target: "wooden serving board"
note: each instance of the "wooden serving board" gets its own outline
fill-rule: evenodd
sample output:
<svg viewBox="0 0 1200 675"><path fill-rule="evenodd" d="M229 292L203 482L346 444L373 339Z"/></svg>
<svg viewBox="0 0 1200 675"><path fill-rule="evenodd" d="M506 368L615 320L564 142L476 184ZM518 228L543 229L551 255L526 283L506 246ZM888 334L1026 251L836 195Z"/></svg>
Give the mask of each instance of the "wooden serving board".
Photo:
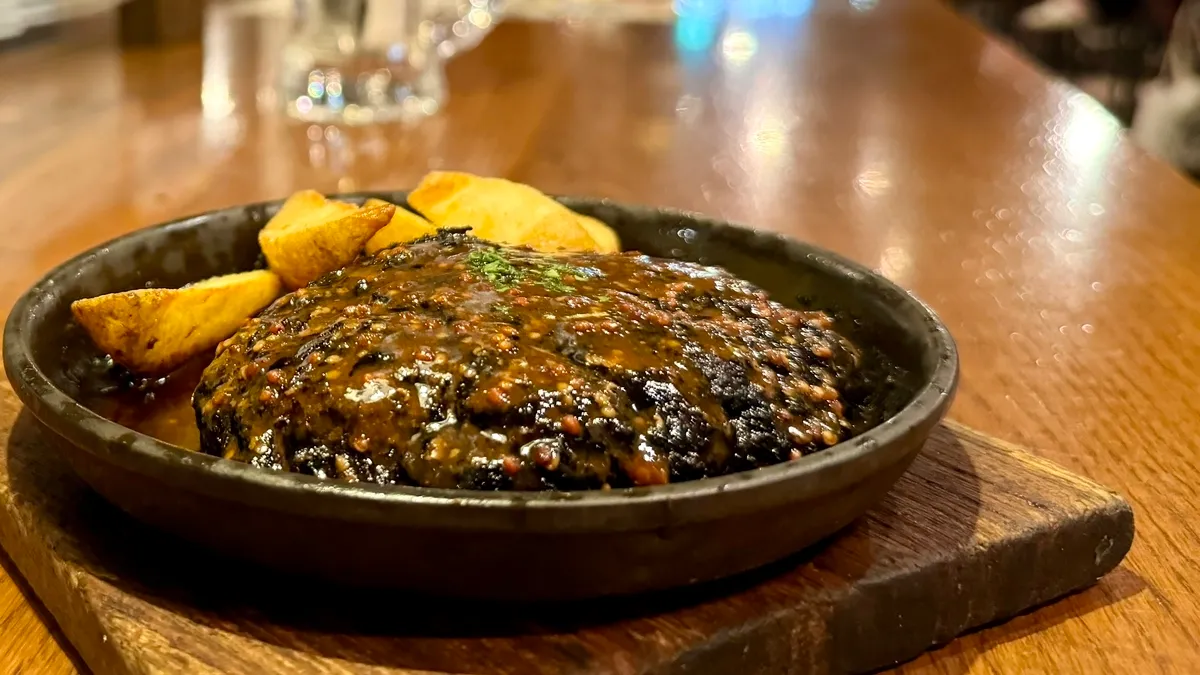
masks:
<svg viewBox="0 0 1200 675"><path fill-rule="evenodd" d="M908 473L877 507L825 546L740 578L656 596L542 607L446 602L407 594L345 590L257 569L212 555L142 526L104 502L71 473L54 448L60 441L38 423L3 386L0 397L0 542L90 667L97 673L660 673L857 672L901 662L974 627L1001 620L1088 585L1117 565L1133 542L1133 518L1129 506L1115 494L1032 455L950 423L938 429Z"/></svg>

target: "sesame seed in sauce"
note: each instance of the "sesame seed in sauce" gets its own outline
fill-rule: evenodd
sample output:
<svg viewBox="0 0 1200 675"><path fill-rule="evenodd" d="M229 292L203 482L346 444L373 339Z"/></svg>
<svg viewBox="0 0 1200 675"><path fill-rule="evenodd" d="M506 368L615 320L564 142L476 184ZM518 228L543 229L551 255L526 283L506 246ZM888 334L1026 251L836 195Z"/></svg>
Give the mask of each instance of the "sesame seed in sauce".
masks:
<svg viewBox="0 0 1200 675"><path fill-rule="evenodd" d="M502 468L505 474L511 477L516 475L520 470L520 462L515 456L506 456L502 461Z"/></svg>
<svg viewBox="0 0 1200 675"><path fill-rule="evenodd" d="M573 436L582 436L583 432L582 426L577 417L573 415L565 415L561 418L560 423L561 427L564 432Z"/></svg>

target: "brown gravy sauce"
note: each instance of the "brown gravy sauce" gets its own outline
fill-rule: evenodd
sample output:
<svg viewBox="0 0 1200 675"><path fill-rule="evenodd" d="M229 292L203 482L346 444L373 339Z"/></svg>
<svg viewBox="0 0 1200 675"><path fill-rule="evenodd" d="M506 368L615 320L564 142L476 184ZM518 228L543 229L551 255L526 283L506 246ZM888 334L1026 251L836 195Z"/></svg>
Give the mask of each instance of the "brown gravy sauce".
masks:
<svg viewBox="0 0 1200 675"><path fill-rule="evenodd" d="M84 397L84 404L95 412L112 421L151 437L193 451L198 451L200 446L199 434L192 402L192 395L211 357L207 355L193 360L165 378L129 385L112 385ZM101 376L111 382L115 382L116 378Z"/></svg>

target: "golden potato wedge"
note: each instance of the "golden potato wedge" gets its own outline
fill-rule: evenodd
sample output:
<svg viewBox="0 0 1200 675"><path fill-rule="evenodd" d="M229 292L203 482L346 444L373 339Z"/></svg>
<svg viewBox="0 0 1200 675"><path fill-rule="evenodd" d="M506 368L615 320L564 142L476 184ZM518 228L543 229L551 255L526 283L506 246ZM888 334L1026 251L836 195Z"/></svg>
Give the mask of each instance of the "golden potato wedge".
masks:
<svg viewBox="0 0 1200 675"><path fill-rule="evenodd" d="M580 222L580 216L532 187L497 178L483 178L460 172L431 172L424 177L416 189L409 195L408 202L436 227L469 225L473 234L481 238L510 245L527 245L542 251L583 251L598 250L599 246Z"/></svg>
<svg viewBox="0 0 1200 675"><path fill-rule="evenodd" d="M196 355L211 349L234 333L248 319L279 296L282 289L281 279L274 272L259 270L216 277L177 289L138 289L79 300L71 304L72 313L96 344L117 362L135 373L150 376L166 374Z"/></svg>
<svg viewBox="0 0 1200 675"><path fill-rule="evenodd" d="M267 224L266 228L273 228L288 227L294 224L303 222L331 220L351 213L361 208L352 204L335 200L330 200L320 193L314 190L302 190L291 195Z"/></svg>
<svg viewBox="0 0 1200 675"><path fill-rule="evenodd" d="M370 208L388 205L398 206L397 205L382 199L374 198L368 198L363 202L362 208Z"/></svg>
<svg viewBox="0 0 1200 675"><path fill-rule="evenodd" d="M436 233L436 227L425 219L400 206L395 206L395 210L390 222L371 237L365 245L365 249L368 254L373 254L382 249L390 246L415 240ZM375 199L368 199L364 204L364 208L369 208L390 204L386 201Z"/></svg>
<svg viewBox="0 0 1200 675"><path fill-rule="evenodd" d="M596 244L596 250L603 253L618 253L621 249L619 237L608 225L592 217L577 215L580 224Z"/></svg>
<svg viewBox="0 0 1200 675"><path fill-rule="evenodd" d="M358 256L367 240L392 219L396 207L390 204L362 208L326 199L314 191L303 191L293 195L259 233L258 240L270 268L281 277L286 287L296 289L326 273L344 266Z"/></svg>

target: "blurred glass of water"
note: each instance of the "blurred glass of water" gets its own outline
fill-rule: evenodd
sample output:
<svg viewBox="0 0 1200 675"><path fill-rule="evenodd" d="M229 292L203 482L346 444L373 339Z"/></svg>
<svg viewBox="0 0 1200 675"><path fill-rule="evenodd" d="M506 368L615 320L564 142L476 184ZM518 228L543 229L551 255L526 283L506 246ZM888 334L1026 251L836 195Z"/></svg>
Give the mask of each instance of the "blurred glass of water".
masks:
<svg viewBox="0 0 1200 675"><path fill-rule="evenodd" d="M296 0L292 31L282 55L280 90L289 115L302 120L323 123L363 124L417 119L437 112L447 98L444 61L458 52L475 46L499 19L499 0Z"/></svg>

